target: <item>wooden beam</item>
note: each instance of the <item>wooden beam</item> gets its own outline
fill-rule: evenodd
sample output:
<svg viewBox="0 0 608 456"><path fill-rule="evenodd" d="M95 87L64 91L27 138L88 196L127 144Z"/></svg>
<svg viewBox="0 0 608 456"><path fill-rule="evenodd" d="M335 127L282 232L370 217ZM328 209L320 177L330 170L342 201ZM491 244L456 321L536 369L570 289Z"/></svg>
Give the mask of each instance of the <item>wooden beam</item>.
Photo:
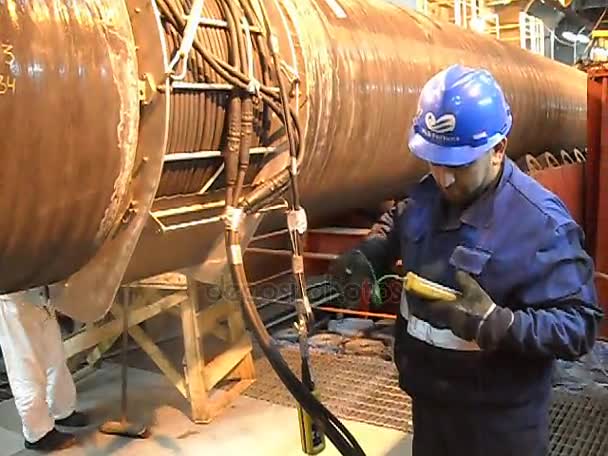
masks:
<svg viewBox="0 0 608 456"><path fill-rule="evenodd" d="M129 329L129 333L133 338L153 361L163 373L174 385L184 398L188 399L188 394L183 376L177 371L171 362L148 335L138 326L135 326Z"/></svg>
<svg viewBox="0 0 608 456"><path fill-rule="evenodd" d="M252 349L251 342L249 337L246 333L240 340L226 351L219 355L209 363L206 365L204 372L204 381L208 389L210 389L216 385L248 355Z"/></svg>
<svg viewBox="0 0 608 456"><path fill-rule="evenodd" d="M198 304L198 291L197 282L188 276L188 291L189 299L184 302L181 307L182 311L182 320L185 354L187 368L186 372L189 398L191 404L192 416L193 421L197 423L207 423L211 421L212 415L208 399L207 390L206 385L204 377L204 356L201 345L197 314Z"/></svg>
<svg viewBox="0 0 608 456"><path fill-rule="evenodd" d="M122 331L122 323L118 320L113 320L97 328L80 333L68 339L63 343L67 358L95 346L102 341L118 334ZM130 313L128 324L131 327L153 317L158 314L187 300L187 294L183 292L178 292L162 298L150 305L137 309Z"/></svg>
<svg viewBox="0 0 608 456"><path fill-rule="evenodd" d="M198 312L197 315L199 329L201 336L214 331L217 326L217 322L228 317L232 310L232 304L230 301L222 300L212 304L208 307Z"/></svg>

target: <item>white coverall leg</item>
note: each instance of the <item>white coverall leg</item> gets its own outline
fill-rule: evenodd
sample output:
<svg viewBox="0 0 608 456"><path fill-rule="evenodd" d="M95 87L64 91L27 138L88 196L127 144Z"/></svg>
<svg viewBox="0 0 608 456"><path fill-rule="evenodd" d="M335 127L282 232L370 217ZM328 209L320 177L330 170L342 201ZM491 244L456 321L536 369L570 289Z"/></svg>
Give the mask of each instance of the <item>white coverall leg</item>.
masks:
<svg viewBox="0 0 608 456"><path fill-rule="evenodd" d="M72 376L68 370L59 326L53 312L42 306L47 302L43 288L0 296L0 341L10 386L15 400L16 407L22 421L23 434L26 440L33 443L40 439L54 427L54 420L67 417L75 410L76 392Z"/></svg>

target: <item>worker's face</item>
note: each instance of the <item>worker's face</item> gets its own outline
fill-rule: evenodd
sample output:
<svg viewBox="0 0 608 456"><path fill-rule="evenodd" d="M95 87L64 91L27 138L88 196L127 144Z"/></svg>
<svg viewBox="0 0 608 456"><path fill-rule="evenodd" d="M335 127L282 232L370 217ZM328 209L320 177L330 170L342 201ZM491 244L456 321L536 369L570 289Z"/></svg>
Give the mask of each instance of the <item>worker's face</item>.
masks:
<svg viewBox="0 0 608 456"><path fill-rule="evenodd" d="M447 200L451 203L459 205L467 204L480 195L489 184L494 181L500 170L503 159L506 146L506 140L503 140L500 144L474 162L466 166L454 167L442 166L430 164L430 170L437 184Z"/></svg>

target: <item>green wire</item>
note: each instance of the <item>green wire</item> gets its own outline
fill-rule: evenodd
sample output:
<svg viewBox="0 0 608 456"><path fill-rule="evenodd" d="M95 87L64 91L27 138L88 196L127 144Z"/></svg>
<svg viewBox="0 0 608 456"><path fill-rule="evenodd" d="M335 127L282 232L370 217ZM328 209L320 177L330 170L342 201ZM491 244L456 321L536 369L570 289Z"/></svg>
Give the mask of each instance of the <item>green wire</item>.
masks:
<svg viewBox="0 0 608 456"><path fill-rule="evenodd" d="M393 279L402 281L404 278L404 277L397 274L386 274L379 279L377 283L379 284L385 280L386 279L393 278Z"/></svg>
<svg viewBox="0 0 608 456"><path fill-rule="evenodd" d="M377 309L382 306L382 295L380 285L384 280L391 278L401 281L405 278L396 274L388 274L384 275L377 279L372 265L368 259L362 251L358 249L355 249L354 252L360 254L364 259L371 273L372 279L371 302L372 306Z"/></svg>

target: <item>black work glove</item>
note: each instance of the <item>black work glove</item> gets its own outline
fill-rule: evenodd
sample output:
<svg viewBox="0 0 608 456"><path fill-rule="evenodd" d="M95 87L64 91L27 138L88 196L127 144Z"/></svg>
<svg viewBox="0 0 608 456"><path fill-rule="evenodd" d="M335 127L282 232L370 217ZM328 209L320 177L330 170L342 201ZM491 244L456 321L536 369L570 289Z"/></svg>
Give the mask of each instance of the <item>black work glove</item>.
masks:
<svg viewBox="0 0 608 456"><path fill-rule="evenodd" d="M370 262L360 250L354 249L344 253L334 260L329 267L328 272L337 290L341 296L339 300L340 305L352 309L358 307L360 302L363 284L373 285L374 281L373 268Z"/></svg>
<svg viewBox="0 0 608 456"><path fill-rule="evenodd" d="M477 282L468 273L458 270L456 274L456 279L461 289L462 294L454 301L429 301L415 307L414 315L427 321L437 327L447 327L457 336L467 341L476 341L481 348L493 348L503 339L514 320L513 314L511 310L496 305L490 297Z"/></svg>

